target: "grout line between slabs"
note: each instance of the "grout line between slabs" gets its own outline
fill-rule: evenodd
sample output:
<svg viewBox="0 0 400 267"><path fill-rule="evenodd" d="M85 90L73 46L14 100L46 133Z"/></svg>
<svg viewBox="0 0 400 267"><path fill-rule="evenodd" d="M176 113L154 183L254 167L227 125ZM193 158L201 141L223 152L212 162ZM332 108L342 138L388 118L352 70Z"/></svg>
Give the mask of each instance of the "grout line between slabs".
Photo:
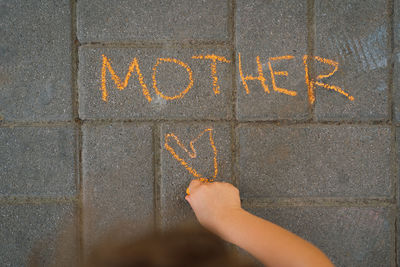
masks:
<svg viewBox="0 0 400 267"><path fill-rule="evenodd" d="M236 0L230 0L230 19L231 51L232 65L231 63L232 79L232 92L231 103L232 111L230 127L231 145L231 167L232 183L235 187L239 188L240 184L238 166L236 159L238 153L239 153L237 145L236 137L237 117L237 94L236 71L236 24L235 26L236 18Z"/></svg>
<svg viewBox="0 0 400 267"><path fill-rule="evenodd" d="M397 204L392 199L388 198L361 198L344 197L342 198L338 197L332 198L334 197L288 197L286 198L245 198L242 200L245 207L261 207L265 208L274 207L298 207L302 206L307 207L323 207L327 206L344 207L393 207Z"/></svg>
<svg viewBox="0 0 400 267"><path fill-rule="evenodd" d="M161 152L160 133L160 127L158 123L154 123L153 126L153 166L154 178L153 191L154 207L153 212L154 210L154 230L161 230L161 203L160 199L161 179L161 169L160 156Z"/></svg>
<svg viewBox="0 0 400 267"><path fill-rule="evenodd" d="M230 119L197 119L193 118L171 119L139 119L141 118L133 119L87 119L83 120L76 117L74 121L35 122L12 122L0 124L0 128L30 127L49 127L81 125L84 123L90 125L99 125L103 124L105 125L115 123L151 123L149 124L158 123L228 123L235 122L236 125L273 125L277 126L294 125L337 125L382 126L392 126L399 127L400 123L387 121L388 120L374 120L366 121L352 120L330 121L295 120L289 120L285 119L279 120L237 120L236 118ZM237 88L234 84L233 88Z"/></svg>
<svg viewBox="0 0 400 267"><path fill-rule="evenodd" d="M71 54L72 60L71 64L72 90L72 101L73 117L76 129L76 136L75 143L76 141L75 163L76 185L78 195L77 208L77 251L78 266L83 265L83 251L84 247L83 232L83 200L82 179L83 175L82 168L82 123L79 117L79 99L78 80L79 58L78 54L79 42L77 36L77 0L70 0L71 10Z"/></svg>
<svg viewBox="0 0 400 267"><path fill-rule="evenodd" d="M391 174L392 196L395 203L394 207L395 211L394 224L393 230L394 238L394 246L393 257L394 265L398 267L398 257L397 253L398 247L398 242L397 237L399 229L398 228L398 196L397 167L397 154L396 129L394 121L394 99L393 95L394 85L394 78L393 80L394 72L394 20L393 16L394 8L394 0L387 0L387 15L388 23L387 36L389 36L389 39L387 47L389 63L388 66L388 107L389 121L391 125L391 151L390 149L391 157Z"/></svg>
<svg viewBox="0 0 400 267"><path fill-rule="evenodd" d="M314 74L315 74L314 61L315 38L316 32L316 25L315 20L316 22L315 7L315 0L307 0L307 52L308 56L307 61L308 59L309 73L309 77L315 77ZM309 115L311 119L311 120L315 121L315 110L314 112L315 105L315 101L312 105L308 100L309 106ZM314 91L314 96L315 94L315 89Z"/></svg>
<svg viewBox="0 0 400 267"><path fill-rule="evenodd" d="M393 198L379 198L375 197L365 198L339 197L303 197L299 197L265 198L242 198L243 203L246 205L263 206L267 207L272 206L296 206L300 205L309 206L322 206L326 205L345 206L391 206L395 207L397 204ZM35 197L11 196L0 197L0 205L9 205L32 204L45 204L68 203L78 203L81 199L74 197L45 197L39 196Z"/></svg>
<svg viewBox="0 0 400 267"><path fill-rule="evenodd" d="M229 41L222 41L200 40L184 40L180 41L172 40L161 40L157 41L146 41L112 42L103 41L99 42L82 42L81 45L82 47L95 48L161 48L165 47L186 48L215 48L213 47L225 48L230 45Z"/></svg>

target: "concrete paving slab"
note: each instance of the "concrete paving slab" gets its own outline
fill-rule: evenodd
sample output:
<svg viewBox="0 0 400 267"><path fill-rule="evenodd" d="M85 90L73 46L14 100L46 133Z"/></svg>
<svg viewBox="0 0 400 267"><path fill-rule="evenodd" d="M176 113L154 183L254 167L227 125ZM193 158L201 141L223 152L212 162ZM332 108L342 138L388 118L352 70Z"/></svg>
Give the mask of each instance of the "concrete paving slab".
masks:
<svg viewBox="0 0 400 267"><path fill-rule="evenodd" d="M398 0L394 0L393 16L393 20L394 38L394 43L395 47L400 48L400 8L400 1Z"/></svg>
<svg viewBox="0 0 400 267"><path fill-rule="evenodd" d="M382 0L376 1L372 0L364 1L331 1L316 1L315 13L316 21L315 55L321 58L314 60L316 72L314 80L322 84L315 86L315 115L318 120L357 120L361 121L372 120L385 120L389 118L388 107L388 57L389 51L388 20L386 1ZM327 89L322 87L323 84L327 86L335 86L336 88ZM328 59L337 63L337 67L333 62L323 61L323 59ZM339 68L331 75L335 67ZM349 97L355 97L352 102ZM345 93L338 93L339 89ZM316 78L325 75L329 75L325 77Z"/></svg>
<svg viewBox="0 0 400 267"><path fill-rule="evenodd" d="M84 119L99 119L166 118L170 119L177 118L199 118L204 119L227 118L231 116L231 106L232 86L230 54L227 49L215 48L211 49L173 48L154 49L150 48L136 49L131 48L105 49L81 48L79 52L79 112L80 117ZM110 73L110 69L118 76L119 82L115 83ZM131 65L132 72L130 76L126 76ZM212 65L214 65L216 73L212 73ZM138 65L141 75L137 74ZM116 87L120 84L120 90Z"/></svg>
<svg viewBox="0 0 400 267"><path fill-rule="evenodd" d="M237 131L239 143L239 179L241 196L245 198L306 197L390 197L391 190L390 159L390 145L391 135L389 127L369 126L341 126L337 125L315 126L297 126L277 127L271 126L261 127L244 125L239 127Z"/></svg>
<svg viewBox="0 0 400 267"><path fill-rule="evenodd" d="M75 207L71 204L29 204L3 205L0 205L0 251L1 265L11 267L29 266L28 261L35 260L36 265L31 266L76 266L77 260L76 225L74 224L75 216ZM33 252L36 257L31 257Z"/></svg>
<svg viewBox="0 0 400 267"><path fill-rule="evenodd" d="M376 207L292 207L270 208L260 207L244 208L248 211L283 227L312 243L322 250L332 261L334 265L338 267L345 266L394 266L394 255L395 245L392 233L394 226L394 211L389 208Z"/></svg>
<svg viewBox="0 0 400 267"><path fill-rule="evenodd" d="M228 27L228 16L229 8L228 1L198 0L184 0L162 1L163 0L149 1L144 0L136 1L83 0L78 2L77 8L78 22L78 37L81 42L108 41L112 42L119 41L133 41L154 40L158 41L173 40L204 40L227 41L229 38Z"/></svg>
<svg viewBox="0 0 400 267"><path fill-rule="evenodd" d="M0 5L0 33L2 37L0 41L0 89L2 93L0 99L0 121L41 121L68 120L72 119L71 72L71 20L69 0L55 1L46 0L28 2L19 0L17 1L2 1Z"/></svg>
<svg viewBox="0 0 400 267"><path fill-rule="evenodd" d="M25 197L29 196L50 197L72 197L76 195L77 186L76 186L75 163L75 135L73 126L54 126L52 127L28 127L0 128L0 196L21 196Z"/></svg>
<svg viewBox="0 0 400 267"><path fill-rule="evenodd" d="M236 72L237 92L237 117L241 120L270 120L285 119L300 120L309 117L307 87L304 76L303 56L307 53L307 6L305 1L249 1L241 0L237 1L235 25L236 33L236 62L237 68ZM259 79L250 79L246 76L252 76ZM284 93L280 88L287 89Z"/></svg>
<svg viewBox="0 0 400 267"><path fill-rule="evenodd" d="M400 122L400 46L399 49L395 52L394 56L394 60L393 81L393 93L394 109L394 113L393 120L396 122Z"/></svg>
<svg viewBox="0 0 400 267"><path fill-rule="evenodd" d="M397 181L397 192L399 192L400 190L400 167L399 169L400 163L400 127L396 127L396 138L397 142L396 143L397 147L396 151L397 155L397 175L396 173ZM397 223L397 227L396 231L397 235L396 234L397 242L399 242L400 240L400 235L399 226ZM397 264L399 265L400 260L399 255L400 257L400 248L398 245L397 247ZM400 197L398 193L397 194L397 207L399 207L400 205ZM397 210L397 222L399 222L400 218L400 213L398 208Z"/></svg>
<svg viewBox="0 0 400 267"><path fill-rule="evenodd" d="M154 202L153 197L154 171L153 173L152 130L149 125L140 125L129 123L118 123L103 125L83 125L83 147L82 152L83 180L83 225L85 248L89 252L92 245L99 241L105 233L112 230L117 224L129 222L132 229L125 228L122 234L120 230L115 236L121 235L128 236L129 234L136 235L136 232L128 232L138 230L140 225L147 227L152 227ZM138 228L132 227L134 224Z"/></svg>
<svg viewBox="0 0 400 267"><path fill-rule="evenodd" d="M190 206L185 199L186 193L186 189L192 180L202 177L232 183L231 176L231 146L230 129L229 124L209 123L192 123L188 124L182 123L176 123L174 124L163 124L160 131L161 153L161 178L160 189L162 226L166 228L177 223L187 220L195 220L195 215ZM191 142L195 153L190 147ZM184 167L185 162L189 168Z"/></svg>

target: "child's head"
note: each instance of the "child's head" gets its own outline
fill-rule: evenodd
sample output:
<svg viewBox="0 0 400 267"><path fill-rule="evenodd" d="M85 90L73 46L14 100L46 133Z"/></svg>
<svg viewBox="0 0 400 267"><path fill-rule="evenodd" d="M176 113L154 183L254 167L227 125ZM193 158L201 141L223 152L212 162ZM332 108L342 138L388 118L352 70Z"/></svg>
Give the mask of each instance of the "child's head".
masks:
<svg viewBox="0 0 400 267"><path fill-rule="evenodd" d="M134 240L122 242L103 242L95 248L89 257L85 267L178 267L193 267L197 266L208 267L219 267L223 266L236 267L254 267L254 264L237 255L232 249L228 248L222 239L198 225L194 224L183 224L164 232L156 231Z"/></svg>

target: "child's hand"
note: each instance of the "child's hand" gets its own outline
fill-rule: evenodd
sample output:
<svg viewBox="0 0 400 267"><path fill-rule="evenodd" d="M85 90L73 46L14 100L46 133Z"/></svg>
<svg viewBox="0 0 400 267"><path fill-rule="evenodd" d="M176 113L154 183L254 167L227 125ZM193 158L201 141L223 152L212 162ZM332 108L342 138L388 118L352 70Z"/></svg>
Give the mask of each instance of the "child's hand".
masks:
<svg viewBox="0 0 400 267"><path fill-rule="evenodd" d="M187 195L185 198L189 203L194 211L197 218L201 225L217 234L218 234L218 230L226 219L230 216L241 210L241 205L239 191L236 187L229 183L223 182L218 182L206 183L202 182L198 179L192 180L189 186L190 195Z"/></svg>

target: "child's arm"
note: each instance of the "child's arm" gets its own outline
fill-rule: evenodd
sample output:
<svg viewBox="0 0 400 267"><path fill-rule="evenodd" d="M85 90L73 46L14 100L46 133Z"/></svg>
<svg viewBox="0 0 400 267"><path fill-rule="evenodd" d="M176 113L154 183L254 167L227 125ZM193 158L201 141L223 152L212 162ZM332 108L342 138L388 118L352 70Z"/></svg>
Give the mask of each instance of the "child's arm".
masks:
<svg viewBox="0 0 400 267"><path fill-rule="evenodd" d="M190 194L185 199L189 202L195 213L197 218L202 225L219 236L223 239L236 245L247 251L268 267L283 266L332 267L333 265L324 253L315 246L281 227L268 221L253 215L241 208L239 193L238 189L229 183L213 182L215 183L202 183L197 180L193 180L189 187Z"/></svg>

